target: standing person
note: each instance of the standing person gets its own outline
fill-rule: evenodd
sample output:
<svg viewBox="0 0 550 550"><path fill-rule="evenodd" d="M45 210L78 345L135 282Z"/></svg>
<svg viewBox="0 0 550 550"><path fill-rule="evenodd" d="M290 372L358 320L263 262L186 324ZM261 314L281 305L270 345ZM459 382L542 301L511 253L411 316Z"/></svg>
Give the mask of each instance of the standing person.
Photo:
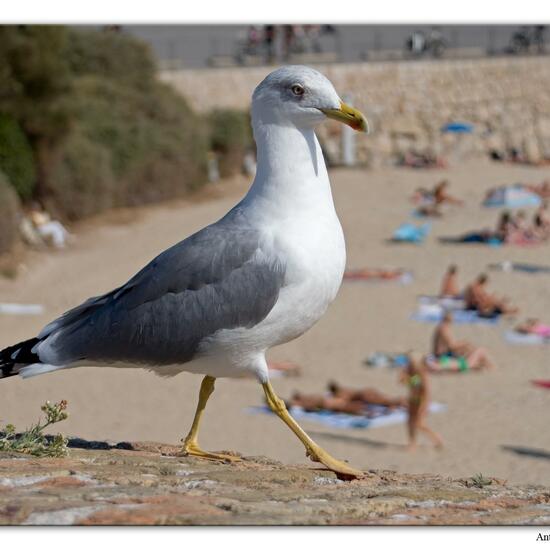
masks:
<svg viewBox="0 0 550 550"><path fill-rule="evenodd" d="M459 289L457 276L458 268L455 264L451 264L448 268L443 278L441 286L440 295L442 298L447 297L458 298L462 296Z"/></svg>
<svg viewBox="0 0 550 550"><path fill-rule="evenodd" d="M275 44L275 36L276 34L275 25L264 25L264 33L263 37L266 51L267 59L267 63L270 64L275 61L275 50L274 52Z"/></svg>
<svg viewBox="0 0 550 550"><path fill-rule="evenodd" d="M436 448L441 449L443 446L443 440L437 433L427 426L426 421L431 395L429 376L426 368L426 364L417 353L412 352L408 354L408 365L401 374L400 381L406 384L409 388L408 409L408 431L409 443L407 449L411 452L415 451L417 447L417 436L419 431L424 432L431 440Z"/></svg>

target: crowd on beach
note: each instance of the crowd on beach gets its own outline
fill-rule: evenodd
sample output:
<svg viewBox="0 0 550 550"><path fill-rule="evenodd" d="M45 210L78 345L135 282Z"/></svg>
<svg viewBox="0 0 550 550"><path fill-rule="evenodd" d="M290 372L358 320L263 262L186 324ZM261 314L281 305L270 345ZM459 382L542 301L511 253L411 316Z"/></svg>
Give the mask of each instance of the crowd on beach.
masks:
<svg viewBox="0 0 550 550"><path fill-rule="evenodd" d="M338 382L330 381L324 394L304 394L296 391L287 402L289 408L298 407L305 411L364 416L368 417L373 407L385 407L389 412L399 409L407 412L408 450L416 450L419 433L425 433L437 449L443 446L443 439L426 424L431 399L430 380L431 375L460 374L472 371L494 371L497 367L489 350L469 341L455 337L454 330L455 312L470 312L480 319L492 320L501 317L516 318L520 313L509 297L500 295L490 290L490 279L488 273L480 273L471 281L463 287L459 284L459 265L451 264L443 275L439 292L430 298L432 302L441 308L441 315L433 331L430 348L427 352L410 351L399 355L400 361L392 365L400 367L399 379L408 389L407 396L394 396L386 394L373 387L355 388L346 387ZM547 242L550 238L550 213L547 205L550 194L550 181L545 181L538 185L524 185L524 189L541 197L530 222L525 210L520 210L514 213L508 210L501 212L495 231L478 232L479 243L495 239L504 244ZM441 180L431 188L416 188L412 198L421 216L443 216L442 206L464 207L464 201L449 192L449 181ZM406 270L399 268L375 268L369 267L347 271L344 278L348 280L367 280L390 281L399 279ZM550 339L550 326L533 317L521 322L516 322L514 330L519 334L534 335ZM487 193L487 198L497 190L493 189ZM469 240L473 238L471 234L462 238Z"/></svg>

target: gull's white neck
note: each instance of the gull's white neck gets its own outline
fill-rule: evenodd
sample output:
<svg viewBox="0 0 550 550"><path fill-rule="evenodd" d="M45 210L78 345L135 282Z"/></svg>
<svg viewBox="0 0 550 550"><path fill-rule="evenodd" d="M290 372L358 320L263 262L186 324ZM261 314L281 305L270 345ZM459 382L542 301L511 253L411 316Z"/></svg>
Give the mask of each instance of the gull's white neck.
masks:
<svg viewBox="0 0 550 550"><path fill-rule="evenodd" d="M294 126L284 126L276 123L266 124L257 120L254 124L254 135L257 147L257 169L256 176L244 202L267 201L274 207L278 205L287 212L299 210L325 210L333 212L334 208L328 176L320 145L312 128L298 128Z"/></svg>

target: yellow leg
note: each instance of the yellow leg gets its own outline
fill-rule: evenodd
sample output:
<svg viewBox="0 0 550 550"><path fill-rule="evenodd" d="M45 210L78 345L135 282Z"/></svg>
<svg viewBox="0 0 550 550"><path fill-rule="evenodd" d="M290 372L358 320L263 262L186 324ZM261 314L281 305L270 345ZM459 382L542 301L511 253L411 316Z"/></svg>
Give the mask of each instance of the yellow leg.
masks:
<svg viewBox="0 0 550 550"><path fill-rule="evenodd" d="M198 433L200 421L207 402L214 390L215 382L215 378L210 376L205 376L201 384L199 395L199 399L194 419L190 430L187 436L183 441L182 453L186 456L194 456L211 460L234 461L241 460L238 456L227 454L209 452L201 450L198 444Z"/></svg>
<svg viewBox="0 0 550 550"><path fill-rule="evenodd" d="M312 440L289 414L284 403L275 393L270 383L268 382L262 384L268 404L272 411L279 416L295 434L305 446L306 450L306 454L311 460L321 463L334 472L345 476L355 478L364 476L363 472L353 469L347 464L334 458L320 447Z"/></svg>

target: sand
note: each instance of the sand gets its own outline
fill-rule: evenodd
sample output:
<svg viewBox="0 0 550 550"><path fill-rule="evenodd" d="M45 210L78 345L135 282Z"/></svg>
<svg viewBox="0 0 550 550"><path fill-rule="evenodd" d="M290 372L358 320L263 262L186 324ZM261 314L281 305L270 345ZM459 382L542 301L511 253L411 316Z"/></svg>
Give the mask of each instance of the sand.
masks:
<svg viewBox="0 0 550 550"><path fill-rule="evenodd" d="M361 363L372 351L428 350L433 326L409 321L417 295L437 293L442 274L450 261L460 265L460 280L464 285L490 263L508 260L550 264L550 245L529 248L441 245L436 237L494 225L498 212L480 207L485 188L519 181L535 183L550 175L550 170L470 161L446 170L418 171L405 169L363 170L334 170L331 175L336 205L346 235L349 267L396 266L414 270L415 280L411 285L345 283L325 317L306 335L269 353L273 360L290 360L303 366L301 378L278 378L272 382L281 396L288 397L296 388L304 392L323 392L328 379L337 379L344 384L375 387L394 395L404 394L394 369L369 369ZM444 437L446 448L437 452L424 439L415 454L405 452L406 434L404 424L368 430L338 430L304 422L304 426L327 450L361 468L392 468L401 472L441 474L456 477L481 473L523 483L550 483L550 461L512 453L506 446L550 451L549 409L550 392L531 386L530 379L550 378L549 347L512 347L502 338L511 321L495 326L456 326L455 335L487 348L500 368L496 371L433 378L433 399L449 406L447 411L430 417L429 423ZM106 216L76 227L77 243L62 252L32 252L26 259L26 270L15 280L0 280L0 302L41 303L46 312L39 316L0 315L0 347L34 335L49 320L88 297L102 293L122 283L159 252L225 213L246 189L248 182L240 179L203 191L201 200L192 200ZM0 382L0 423L11 422L22 428L37 419L43 401L68 399L70 418L58 428L65 433L91 439L177 441L186 433L192 419L200 377L184 373L168 380L139 369L82 368L24 380L14 377ZM262 403L262 391L255 381L219 380L204 419L200 440L206 449L233 449L252 456L262 454L288 462L304 462L303 448L291 432L274 416L248 414L245 409ZM430 186L443 177L450 179L452 192L466 201L466 207L451 210L443 219L433 221L432 233L424 245L391 245L386 240L400 223L408 220L412 207L408 198L416 186ZM493 291L509 295L527 316L537 316L550 323L550 276L495 272L490 274Z"/></svg>

